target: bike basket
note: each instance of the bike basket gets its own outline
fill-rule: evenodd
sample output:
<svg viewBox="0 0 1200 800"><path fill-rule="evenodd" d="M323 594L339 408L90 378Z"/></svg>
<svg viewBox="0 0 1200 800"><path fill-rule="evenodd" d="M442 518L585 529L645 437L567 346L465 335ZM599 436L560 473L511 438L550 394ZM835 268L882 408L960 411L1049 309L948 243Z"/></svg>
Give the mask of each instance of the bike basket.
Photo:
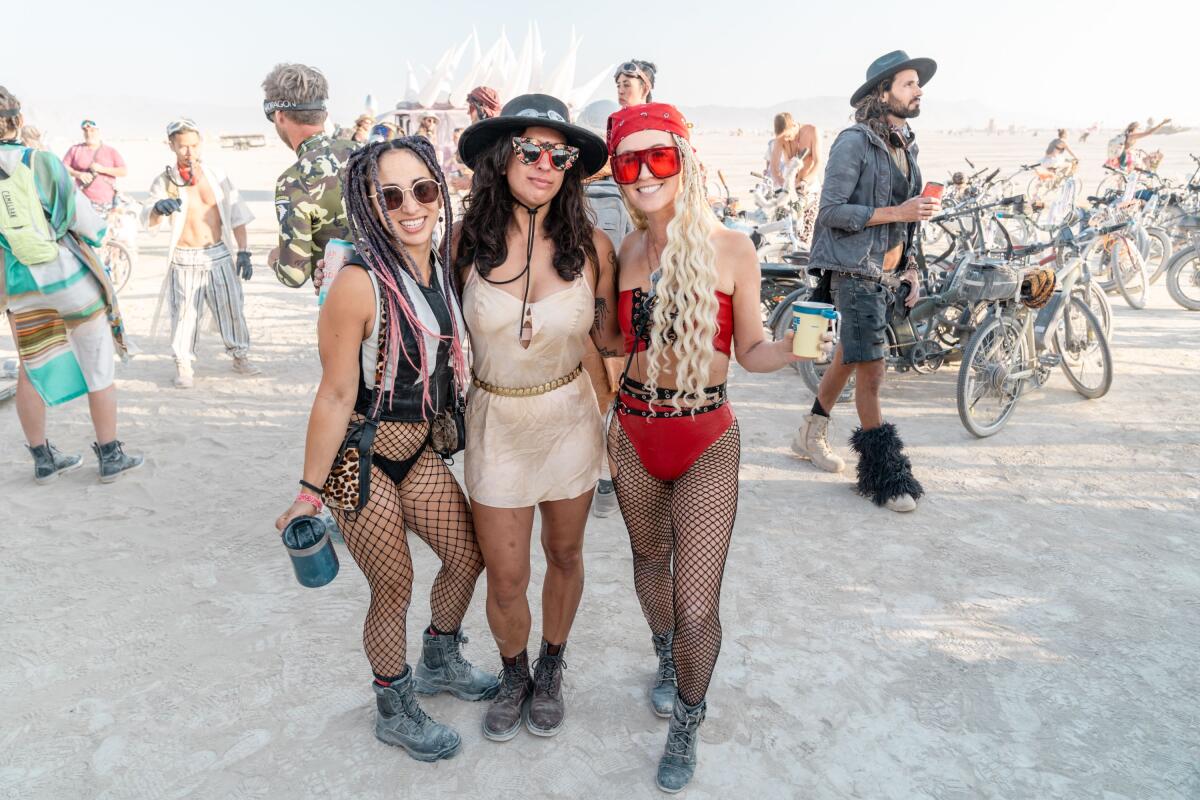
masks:
<svg viewBox="0 0 1200 800"><path fill-rule="evenodd" d="M1020 290L1022 275L1020 271L1003 264L982 262L966 265L960 288L968 302L989 302L1015 299Z"/></svg>

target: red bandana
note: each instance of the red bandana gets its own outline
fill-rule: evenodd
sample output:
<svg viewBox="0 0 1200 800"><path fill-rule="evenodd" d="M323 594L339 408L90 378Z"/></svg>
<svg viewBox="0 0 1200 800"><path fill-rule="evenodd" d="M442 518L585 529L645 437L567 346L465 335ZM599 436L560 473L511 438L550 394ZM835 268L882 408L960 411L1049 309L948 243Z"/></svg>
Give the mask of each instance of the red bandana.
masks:
<svg viewBox="0 0 1200 800"><path fill-rule="evenodd" d="M668 132L690 141L689 125L680 111L672 105L664 103L648 103L623 108L611 114L608 120L607 137L609 153L613 155L622 139L634 133L647 130L656 130Z"/></svg>

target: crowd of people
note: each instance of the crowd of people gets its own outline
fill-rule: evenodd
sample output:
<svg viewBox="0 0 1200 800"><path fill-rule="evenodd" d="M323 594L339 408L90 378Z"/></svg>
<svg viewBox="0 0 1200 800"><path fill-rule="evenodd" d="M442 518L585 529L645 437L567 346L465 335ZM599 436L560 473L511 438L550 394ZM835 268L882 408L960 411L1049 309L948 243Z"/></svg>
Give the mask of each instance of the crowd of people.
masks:
<svg viewBox="0 0 1200 800"><path fill-rule="evenodd" d="M657 66L634 58L614 74L616 97L573 114L560 99L531 93L502 101L491 88L477 87L466 99L471 121L441 153L432 114L409 136L361 116L345 138L326 133L328 84L319 70L303 64L278 64L262 82L265 116L297 158L275 185L280 240L267 264L284 286L324 285L324 257L331 240L352 241L355 252L330 282L315 325L322 375L311 406L294 502L275 520L277 529L330 509L371 590L362 636L377 704L375 736L425 762L448 758L461 749L460 735L423 712L417 695L447 692L466 701L487 701L480 724L488 740L509 741L523 727L536 736L555 736L568 716L562 688L569 639L584 586L583 542L588 516L620 513L629 534L635 591L650 632L647 654L658 662L647 705L669 722L655 783L673 793L690 782L721 642L720 593L737 510L741 440L727 384L733 360L748 372L773 372L797 360L791 336L771 342L762 329L757 252L745 234L720 226L709 208L702 166L686 118L675 106L653 99ZM792 448L819 469L838 473L846 466L829 441L829 419L850 376L855 376L857 491L880 507L910 513L925 492L882 405L887 305L894 293L918 300L913 231L940 210L938 198L924 195L914 128L936 62L895 51L873 61L850 99L855 123L838 134L824 163L817 128L780 114L769 153L770 175L782 182L785 163L799 158L798 191L811 198L811 266L822 275L818 291L841 313L840 340L823 337L834 356ZM46 407L88 395L101 480L113 480L143 463L117 440L113 361L124 334L117 299L94 252L104 225L99 213L126 167L90 119L82 123L84 141L60 159L22 144L22 105L0 87L0 176L19 200L0 224L4 263L0 308L7 311L22 366L16 407L40 483L79 467L82 456L63 454L46 439ZM240 283L254 274L245 234L252 216L230 179L204 158L201 130L181 117L165 129L174 161L154 181L142 219L147 228L169 228L168 270L158 302L169 310L176 387L191 387L200 314L209 307L236 372L254 373ZM407 529L428 545L440 560L419 655L409 656L405 624L414 580ZM496 675L464 658L462 621L486 570L486 614L500 662ZM535 510L546 564L537 641L528 600ZM1062 131L1046 153L1048 160L1071 156ZM463 451L465 487L447 465ZM1130 130L1125 149L1149 133Z"/></svg>

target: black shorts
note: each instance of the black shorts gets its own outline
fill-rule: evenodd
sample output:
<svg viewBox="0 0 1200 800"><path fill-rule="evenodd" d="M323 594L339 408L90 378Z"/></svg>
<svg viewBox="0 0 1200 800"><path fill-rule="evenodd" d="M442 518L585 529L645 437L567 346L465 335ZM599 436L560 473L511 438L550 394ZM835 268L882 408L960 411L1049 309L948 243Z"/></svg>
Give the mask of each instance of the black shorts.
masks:
<svg viewBox="0 0 1200 800"><path fill-rule="evenodd" d="M880 283L846 274L836 273L832 276L831 288L835 306L841 316L840 343L842 350L842 363L849 364L873 361L883 359L887 353L886 324L886 312L891 293Z"/></svg>

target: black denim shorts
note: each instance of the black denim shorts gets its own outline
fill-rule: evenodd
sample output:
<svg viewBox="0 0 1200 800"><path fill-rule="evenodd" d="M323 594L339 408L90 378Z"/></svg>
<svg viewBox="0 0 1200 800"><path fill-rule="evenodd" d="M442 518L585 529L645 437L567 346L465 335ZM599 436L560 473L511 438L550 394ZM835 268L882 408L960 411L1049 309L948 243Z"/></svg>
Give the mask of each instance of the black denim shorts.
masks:
<svg viewBox="0 0 1200 800"><path fill-rule="evenodd" d="M841 316L840 342L842 349L842 362L846 364L874 361L884 358L887 352L886 327L886 314L890 293L884 286L877 282L835 272L832 278L831 287L835 306Z"/></svg>

